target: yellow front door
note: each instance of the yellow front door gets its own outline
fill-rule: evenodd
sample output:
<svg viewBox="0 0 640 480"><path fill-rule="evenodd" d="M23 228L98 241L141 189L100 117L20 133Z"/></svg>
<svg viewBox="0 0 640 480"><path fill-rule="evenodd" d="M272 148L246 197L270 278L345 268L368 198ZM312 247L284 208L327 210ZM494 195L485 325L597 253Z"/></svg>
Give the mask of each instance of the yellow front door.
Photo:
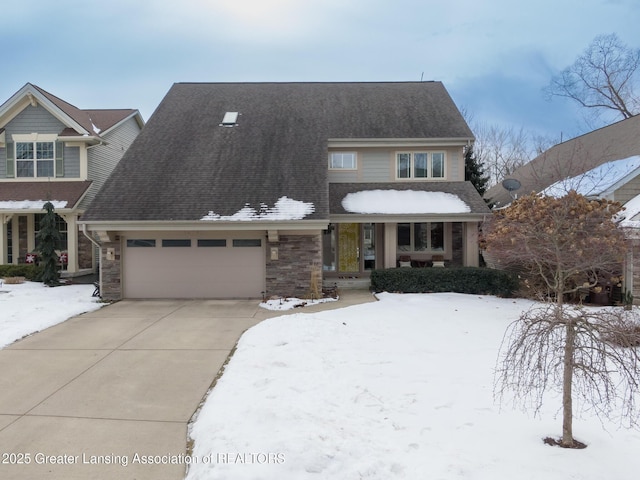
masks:
<svg viewBox="0 0 640 480"><path fill-rule="evenodd" d="M338 272L360 272L360 224L356 223L340 223L338 226Z"/></svg>

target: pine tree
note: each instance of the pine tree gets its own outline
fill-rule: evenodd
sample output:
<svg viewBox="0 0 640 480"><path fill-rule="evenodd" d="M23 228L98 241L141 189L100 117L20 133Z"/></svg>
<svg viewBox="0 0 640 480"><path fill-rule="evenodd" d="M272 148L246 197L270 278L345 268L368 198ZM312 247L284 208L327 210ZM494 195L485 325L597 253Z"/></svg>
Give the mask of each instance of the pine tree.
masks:
<svg viewBox="0 0 640 480"><path fill-rule="evenodd" d="M56 250L60 248L61 237L56 225L56 215L52 202L46 202L43 207L46 213L41 220L39 226L39 230L36 236L37 244L37 250L41 257L41 263L43 267L42 280L47 286L56 286L60 284L59 279L59 258Z"/></svg>
<svg viewBox="0 0 640 480"><path fill-rule="evenodd" d="M465 150L465 180L472 183L481 196L486 192L489 179L485 174L483 167L475 156L472 145Z"/></svg>

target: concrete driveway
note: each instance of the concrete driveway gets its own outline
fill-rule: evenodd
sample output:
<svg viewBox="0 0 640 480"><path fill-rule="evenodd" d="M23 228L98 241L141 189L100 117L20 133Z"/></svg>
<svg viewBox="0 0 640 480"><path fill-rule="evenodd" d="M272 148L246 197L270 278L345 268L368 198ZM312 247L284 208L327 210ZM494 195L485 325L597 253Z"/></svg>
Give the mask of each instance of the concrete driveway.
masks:
<svg viewBox="0 0 640 480"><path fill-rule="evenodd" d="M0 479L122 479L177 480L184 478L187 425L242 332L264 319L282 314L261 309L255 301L218 300L150 300L146 301L123 301L77 317L24 339L0 351ZM295 310L295 313L337 308L375 300L367 291L344 292L341 301Z"/></svg>

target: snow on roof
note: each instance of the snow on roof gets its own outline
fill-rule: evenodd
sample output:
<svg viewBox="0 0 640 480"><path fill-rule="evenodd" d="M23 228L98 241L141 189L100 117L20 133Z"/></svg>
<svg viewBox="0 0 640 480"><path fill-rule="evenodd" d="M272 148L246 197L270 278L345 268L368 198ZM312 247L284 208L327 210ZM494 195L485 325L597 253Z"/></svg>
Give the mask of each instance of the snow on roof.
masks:
<svg viewBox="0 0 640 480"><path fill-rule="evenodd" d="M619 186L618 184L630 177L634 177L640 173L640 156L633 156L631 157L605 163L582 174L559 181L551 185L541 192L544 195L556 197L561 197L567 194L570 190L574 190L578 193L590 197L605 196L611 193Z"/></svg>
<svg viewBox="0 0 640 480"><path fill-rule="evenodd" d="M316 210L313 203L290 199L283 195L275 204L273 208L261 202L260 212L246 204L241 210L230 216L222 216L211 211L200 220L205 221L252 221L265 220L269 221L298 220L302 219Z"/></svg>
<svg viewBox="0 0 640 480"><path fill-rule="evenodd" d="M622 227L635 228L640 228L640 218L635 218L640 215L640 195L636 196L624 204L624 210L618 213L616 220L619 221Z"/></svg>
<svg viewBox="0 0 640 480"><path fill-rule="evenodd" d="M342 206L347 212L365 214L435 214L466 213L471 211L470 207L456 195L450 193L440 192L405 190L368 190L347 194L342 201Z"/></svg>
<svg viewBox="0 0 640 480"><path fill-rule="evenodd" d="M0 201L0 209L15 210L20 210L35 209L42 210L45 203L47 203L47 200L38 200L34 201L30 200L21 200L19 201ZM66 201L59 201L53 200L50 201L55 209L64 208L67 206L68 202Z"/></svg>

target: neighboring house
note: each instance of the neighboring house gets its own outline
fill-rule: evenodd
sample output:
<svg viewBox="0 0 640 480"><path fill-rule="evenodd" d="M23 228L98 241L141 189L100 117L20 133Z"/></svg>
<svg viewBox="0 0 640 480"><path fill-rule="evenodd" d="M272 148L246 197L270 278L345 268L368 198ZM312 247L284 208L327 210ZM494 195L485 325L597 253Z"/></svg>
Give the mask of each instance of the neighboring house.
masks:
<svg viewBox="0 0 640 480"><path fill-rule="evenodd" d="M636 299L640 299L640 222L637 221L640 216L640 162L640 114L588 133L554 146L527 164L517 169L510 177L518 180L522 186L517 191L510 193L500 184L494 186L485 193L484 198L494 203L498 208L509 204L515 196L536 192L560 197L572 189L590 198L604 198L622 203L626 209L620 217L625 219L620 224L626 228L627 236L632 240L632 248L623 267L624 279L624 289L632 293Z"/></svg>
<svg viewBox="0 0 640 480"><path fill-rule="evenodd" d="M323 275L325 283L368 277L371 268L398 267L401 256L407 256L413 266L424 266L441 257L447 265L478 265L477 226L490 211L472 185L464 180L464 151L474 137L441 82L395 83L175 83L81 220L102 246L101 265L101 289L104 299L166 297L203 298L258 297L265 295L303 295L309 292L312 275Z"/></svg>
<svg viewBox="0 0 640 480"><path fill-rule="evenodd" d="M36 247L36 235L44 203L51 200L58 217L58 226L63 242L60 253L66 275L72 276L95 271L95 257L92 242L79 230L78 219L142 128L143 121L138 111L133 109L105 110L81 110L34 85L28 83L0 106L0 264L18 264L33 261Z"/></svg>
<svg viewBox="0 0 640 480"><path fill-rule="evenodd" d="M556 182L563 179L580 175L604 163L628 158L640 154L640 115L618 122L553 146L530 162L515 170L509 177L519 181L522 185L513 195L523 195L535 192L540 192ZM508 205L512 201L512 196L500 183L485 191L484 198L491 202L497 207Z"/></svg>

